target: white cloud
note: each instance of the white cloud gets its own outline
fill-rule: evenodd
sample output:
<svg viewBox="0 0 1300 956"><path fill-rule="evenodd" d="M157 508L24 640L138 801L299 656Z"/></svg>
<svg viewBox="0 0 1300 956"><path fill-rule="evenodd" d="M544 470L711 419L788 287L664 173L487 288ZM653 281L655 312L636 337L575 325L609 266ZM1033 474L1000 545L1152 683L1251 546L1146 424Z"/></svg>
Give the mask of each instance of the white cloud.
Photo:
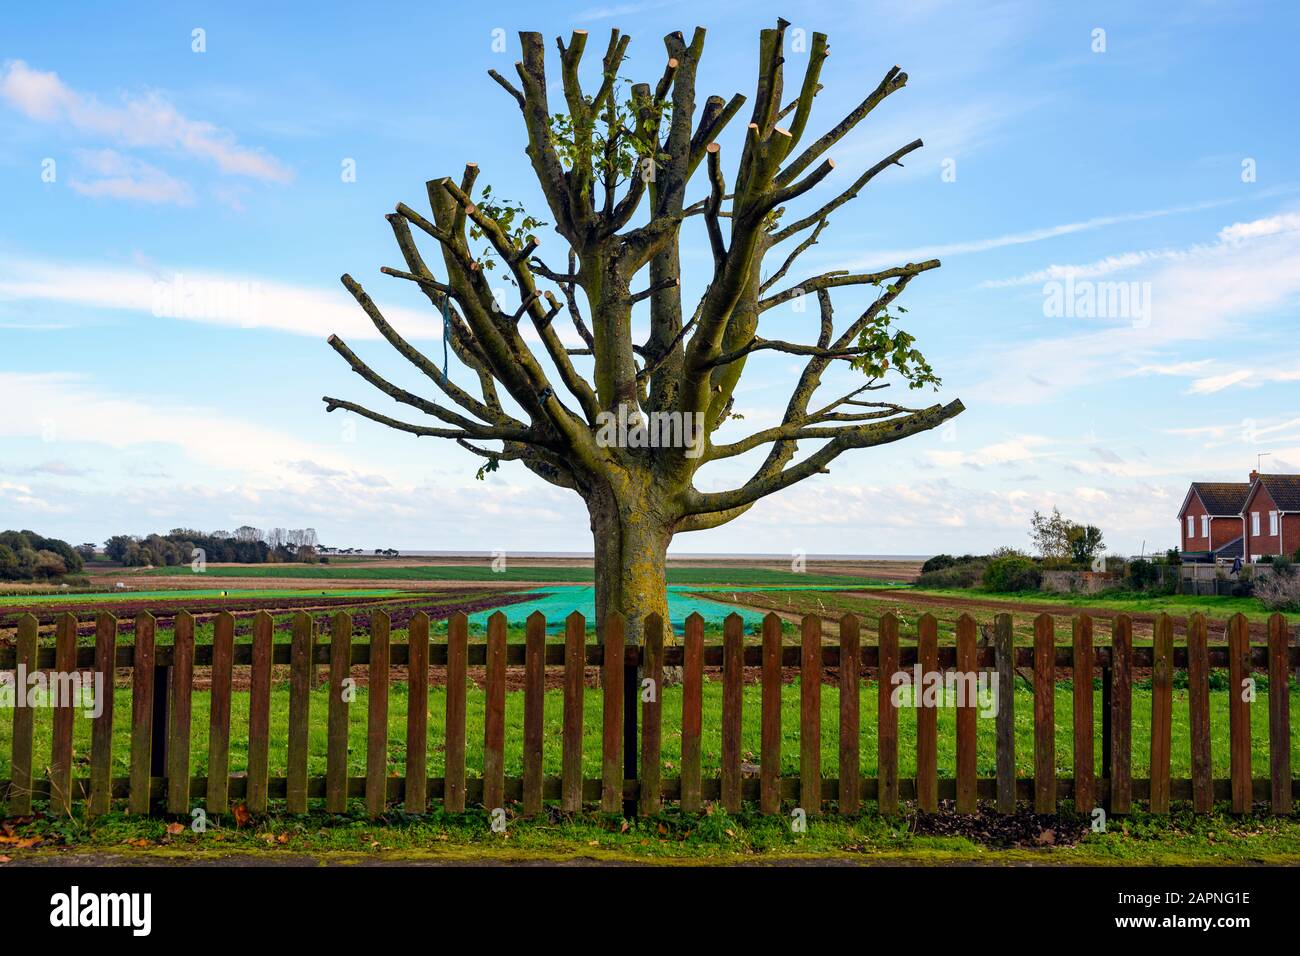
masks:
<svg viewBox="0 0 1300 956"><path fill-rule="evenodd" d="M1246 241L1300 230L1300 215L1282 214L1244 223L1235 223L1221 230L1217 235L1218 243L1196 245L1183 249L1142 250L1112 255L1086 264L1050 265L1045 268L1007 279L987 280L979 284L983 288L999 288L1038 284L1043 282L1071 278L1094 278L1117 272L1126 272L1159 263L1211 258L1219 253L1223 245L1241 243Z"/></svg>
<svg viewBox="0 0 1300 956"><path fill-rule="evenodd" d="M1200 378L1193 382L1189 390L1189 394L1211 394L1217 392L1248 379L1252 376L1251 370L1243 369L1228 373Z"/></svg>
<svg viewBox="0 0 1300 956"><path fill-rule="evenodd" d="M78 132L103 137L125 146L160 148L182 152L213 163L222 173L286 184L294 178L290 169L264 151L241 146L233 134L210 123L186 117L156 91L136 96L122 94L120 106L101 103L95 96L79 92L66 85L56 73L34 69L21 60L11 60L0 75L0 99L33 121L65 125Z"/></svg>
<svg viewBox="0 0 1300 956"><path fill-rule="evenodd" d="M86 180L75 177L69 177L69 187L86 196L142 201L155 204L170 203L187 206L193 202L193 196L188 184L169 175L156 167L135 158L123 155L113 150L106 149L97 151L83 150L77 153L83 167L97 178Z"/></svg>
<svg viewBox="0 0 1300 956"><path fill-rule="evenodd" d="M1094 331L1048 337L1008 350L999 345L998 376L966 391L983 401L998 403L1035 403L1058 391L1081 387L1097 387L1106 381L1145 368L1156 374L1170 374L1156 359L1167 352L1171 343L1230 341L1248 320L1285 306L1300 296L1300 230L1267 229L1248 241L1220 242L1194 261L1171 262L1149 275L1138 274L1150 285L1150 322L1128 325L1106 325ZM1247 379L1235 370L1225 370L1224 375L1205 376L1198 394L1207 394ZM1290 371L1259 373L1280 381L1279 374L1292 375ZM1236 232L1249 234L1253 224L1245 223ZM1005 387L1008 380L1020 383L1015 389Z"/></svg>
<svg viewBox="0 0 1300 956"><path fill-rule="evenodd" d="M237 470L285 480L288 475L280 463L288 459L312 459L346 469L346 456L301 440L288 433L221 414L203 406L142 401L109 392L72 373L34 373L0 372L0 394L5 395L6 414L0 418L0 438L41 438L50 444L89 443L121 450L154 445L171 446L202 467L218 471Z"/></svg>
<svg viewBox="0 0 1300 956"><path fill-rule="evenodd" d="M1050 438L1034 435L1021 435L999 442L986 445L973 451L951 450L928 450L925 454L932 464L947 468L963 466L979 468L992 465L1003 465L1023 462L1042 457L1045 453L1044 446L1050 444Z"/></svg>
<svg viewBox="0 0 1300 956"><path fill-rule="evenodd" d="M1017 232L994 237L908 249L875 251L848 266L855 269L926 260L932 258L982 252L1005 247L1033 243L1114 225L1134 222L1204 210L1226 204L1233 200L1218 200L1167 208L1115 215L1095 217L1085 220Z"/></svg>
<svg viewBox="0 0 1300 956"><path fill-rule="evenodd" d="M194 270L163 271L157 268L104 267L83 264L12 259L0 261L0 299L53 302L224 326L265 329L324 338L333 332L348 341L381 338L363 311L342 287L332 290L293 285L253 276ZM379 303L388 321L405 337L412 340L441 338L441 320L431 308L422 310Z"/></svg>

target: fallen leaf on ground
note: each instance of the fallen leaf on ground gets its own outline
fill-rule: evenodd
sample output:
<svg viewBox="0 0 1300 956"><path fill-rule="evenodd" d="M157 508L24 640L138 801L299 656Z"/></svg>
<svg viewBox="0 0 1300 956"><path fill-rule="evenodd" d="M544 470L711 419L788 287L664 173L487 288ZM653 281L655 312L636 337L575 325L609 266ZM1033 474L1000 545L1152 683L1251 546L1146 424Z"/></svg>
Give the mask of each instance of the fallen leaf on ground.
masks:
<svg viewBox="0 0 1300 956"><path fill-rule="evenodd" d="M174 822L167 825L166 832L170 835L174 836L183 833L185 828L184 825L178 822Z"/></svg>

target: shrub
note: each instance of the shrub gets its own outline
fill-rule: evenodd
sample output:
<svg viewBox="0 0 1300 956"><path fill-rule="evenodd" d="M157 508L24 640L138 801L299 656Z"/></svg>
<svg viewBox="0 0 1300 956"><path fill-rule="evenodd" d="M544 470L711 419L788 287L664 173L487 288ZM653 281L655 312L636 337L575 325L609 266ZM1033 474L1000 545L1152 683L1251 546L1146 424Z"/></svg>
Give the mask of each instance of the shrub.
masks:
<svg viewBox="0 0 1300 956"><path fill-rule="evenodd" d="M1006 555L990 561L983 575L983 584L988 590L1000 592L1013 592L1039 589L1041 582L1041 570L1031 559L1017 555Z"/></svg>
<svg viewBox="0 0 1300 956"><path fill-rule="evenodd" d="M1154 565L1149 561L1139 558L1129 563L1127 570L1127 578L1129 586L1134 590L1146 590L1158 580L1159 574Z"/></svg>
<svg viewBox="0 0 1300 956"><path fill-rule="evenodd" d="M1293 612L1300 611L1300 576L1290 571L1278 573L1275 569L1273 573L1260 574L1254 583L1254 595L1259 598L1266 608L1276 611Z"/></svg>
<svg viewBox="0 0 1300 956"><path fill-rule="evenodd" d="M915 584L920 587L941 588L971 588L977 586L982 582L987 562L980 558L965 558L948 567L921 573Z"/></svg>
<svg viewBox="0 0 1300 956"><path fill-rule="evenodd" d="M923 574L935 571L940 571L952 567L957 563L957 559L950 555L946 554L940 554L932 557L925 561L921 568L921 573Z"/></svg>

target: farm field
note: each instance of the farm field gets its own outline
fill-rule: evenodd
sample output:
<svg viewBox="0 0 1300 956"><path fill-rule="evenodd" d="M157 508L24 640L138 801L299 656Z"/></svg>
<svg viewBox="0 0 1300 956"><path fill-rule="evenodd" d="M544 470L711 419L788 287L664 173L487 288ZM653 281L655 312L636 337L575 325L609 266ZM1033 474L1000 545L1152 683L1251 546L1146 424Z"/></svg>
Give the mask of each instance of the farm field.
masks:
<svg viewBox="0 0 1300 956"><path fill-rule="evenodd" d="M246 579L332 581L416 581L518 583L590 583L593 577L590 567L573 566L509 565L501 571L494 571L487 561L480 564L391 566L383 563L361 565L315 565L285 564L210 566L205 574L217 579ZM761 567L719 565L715 567L668 567L667 578L668 584L801 585L869 586L883 583L881 579L848 573L800 572ZM163 567L117 573L120 578L194 578L193 573L176 568Z"/></svg>
<svg viewBox="0 0 1300 956"><path fill-rule="evenodd" d="M824 633L833 640L838 631L837 618L848 612L859 616L864 641L876 639L879 616L889 611L900 617L900 639L915 641L916 620L926 612L935 616L941 642L953 642L957 619L969 613L981 626L991 625L998 613L1010 613L1016 644L1032 644L1034 621L1041 612L1053 614L1057 644L1069 644L1072 638L1072 618L1085 611L1094 619L1094 640L1100 644L1109 643L1114 616L1127 613L1133 621L1134 639L1140 643L1150 641L1153 620L1162 611L1172 616L1175 636L1184 637L1187 617L1198 611L1206 616L1210 642L1223 641L1226 620L1239 611L1250 619L1252 641L1264 641L1266 620L1270 614L1256 599L1217 598L1213 599L1178 595L1147 599L1139 611L1131 599L1109 600L1105 595L1077 596L1073 602L1057 601L1057 595L1003 598L983 592L954 591L936 592L901 586L893 590L859 589L840 591L789 591L775 590L726 592L715 597L758 609L776 611L789 621L808 613L822 616ZM1300 623L1300 615L1285 615L1290 623Z"/></svg>

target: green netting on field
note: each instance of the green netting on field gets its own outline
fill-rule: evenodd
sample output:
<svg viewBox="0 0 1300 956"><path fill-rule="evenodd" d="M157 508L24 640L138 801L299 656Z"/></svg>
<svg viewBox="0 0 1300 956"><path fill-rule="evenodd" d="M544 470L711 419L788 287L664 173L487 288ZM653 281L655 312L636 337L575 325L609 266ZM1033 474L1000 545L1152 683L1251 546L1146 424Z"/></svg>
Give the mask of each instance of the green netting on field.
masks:
<svg viewBox="0 0 1300 956"><path fill-rule="evenodd" d="M698 596L701 591L722 595L772 590L779 591L802 590L843 590L827 586L761 586L737 587L670 585L667 589L669 619L675 631L683 632L685 619L692 613L699 612L707 624L721 624L730 613L739 613L748 630L761 622L764 613L757 610L711 600ZM536 589L530 592L537 595L537 599L500 607L510 625L521 625L532 613L540 611L547 620L548 631L563 630L564 618L575 611L584 615L589 624L595 620L595 589L590 586L561 586ZM494 608L472 614L469 619L472 626L484 627Z"/></svg>

